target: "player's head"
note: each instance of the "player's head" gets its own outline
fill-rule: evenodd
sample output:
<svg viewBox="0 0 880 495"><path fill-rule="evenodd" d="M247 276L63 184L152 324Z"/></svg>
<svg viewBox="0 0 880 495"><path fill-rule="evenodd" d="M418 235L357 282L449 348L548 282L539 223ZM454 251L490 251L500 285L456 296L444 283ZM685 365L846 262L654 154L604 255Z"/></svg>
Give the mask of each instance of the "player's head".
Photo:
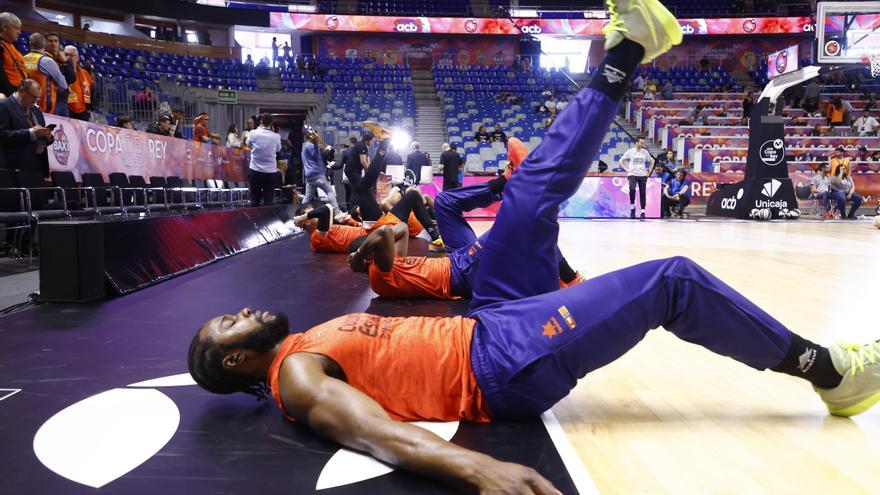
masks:
<svg viewBox="0 0 880 495"><path fill-rule="evenodd" d="M190 345L188 357L188 365L191 376L204 389L217 394L230 394L236 392L244 392L264 399L268 397L268 390L265 381L269 363L274 356L271 352L289 335L289 322L287 316L282 313L274 314L245 308L236 314L218 316L210 320L197 332Z"/></svg>
<svg viewBox="0 0 880 495"><path fill-rule="evenodd" d="M827 175L828 171L828 167L827 163L821 162L818 165L818 172L823 175Z"/></svg>
<svg viewBox="0 0 880 495"><path fill-rule="evenodd" d="M679 182L679 183L683 182L686 178L688 174L686 170L683 168L679 168L676 172L676 176Z"/></svg>
<svg viewBox="0 0 880 495"><path fill-rule="evenodd" d="M375 136L373 132L369 130L365 130L362 136L364 143L369 144L375 139Z"/></svg>
<svg viewBox="0 0 880 495"><path fill-rule="evenodd" d="M366 239L367 236L362 236L355 239L350 243L348 248L349 254L347 262L354 273L367 273L372 262L370 258L359 254L358 250Z"/></svg>
<svg viewBox="0 0 880 495"><path fill-rule="evenodd" d="M843 146L838 146L835 150L836 155L839 156L839 157L844 155L845 151Z"/></svg>
<svg viewBox="0 0 880 495"><path fill-rule="evenodd" d="M520 139L515 137L508 140L508 160L513 168L519 167L519 166L529 153L528 149Z"/></svg>
<svg viewBox="0 0 880 495"><path fill-rule="evenodd" d="M645 138L640 136L636 138L636 148L640 150L641 149L643 148L645 144Z"/></svg>

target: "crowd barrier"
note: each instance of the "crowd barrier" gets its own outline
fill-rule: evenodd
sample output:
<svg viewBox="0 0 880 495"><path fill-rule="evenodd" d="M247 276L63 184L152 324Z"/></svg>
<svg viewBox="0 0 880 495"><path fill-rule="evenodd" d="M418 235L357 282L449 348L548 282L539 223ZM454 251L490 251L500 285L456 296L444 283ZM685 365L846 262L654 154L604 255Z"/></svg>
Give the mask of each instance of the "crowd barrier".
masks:
<svg viewBox="0 0 880 495"><path fill-rule="evenodd" d="M48 114L45 116L47 125L55 124L54 135L55 141L48 151L50 171L71 171L79 180L82 173L100 173L106 178L111 172L120 172L129 175L138 175L148 178L152 176L176 176L186 180L201 179L215 179L231 181L247 180L249 153L241 149L191 141L81 121Z"/></svg>

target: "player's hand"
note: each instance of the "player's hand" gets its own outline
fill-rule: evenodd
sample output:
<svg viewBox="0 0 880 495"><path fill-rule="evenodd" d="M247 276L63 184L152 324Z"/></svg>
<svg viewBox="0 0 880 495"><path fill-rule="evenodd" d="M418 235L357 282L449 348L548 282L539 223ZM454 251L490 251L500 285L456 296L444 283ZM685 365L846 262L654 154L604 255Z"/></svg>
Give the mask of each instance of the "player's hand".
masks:
<svg viewBox="0 0 880 495"><path fill-rule="evenodd" d="M492 460L479 468L479 478L476 484L480 495L561 495L561 492L535 470L518 464L501 462Z"/></svg>

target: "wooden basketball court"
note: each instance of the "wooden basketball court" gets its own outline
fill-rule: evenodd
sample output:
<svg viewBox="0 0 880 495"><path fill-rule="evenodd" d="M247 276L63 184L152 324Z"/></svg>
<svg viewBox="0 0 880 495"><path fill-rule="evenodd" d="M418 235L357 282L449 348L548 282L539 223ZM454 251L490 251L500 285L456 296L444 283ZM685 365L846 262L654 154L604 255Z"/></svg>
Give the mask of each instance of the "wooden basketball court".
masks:
<svg viewBox="0 0 880 495"><path fill-rule="evenodd" d="M800 493L877 493L880 488L880 407L850 420L831 417L806 381L770 372L760 372L680 340L658 328L623 358L583 379L573 393L553 409L600 493L611 494L648 493ZM876 290L880 275L880 232L867 222L800 222L670 221L627 222L623 221L564 222L561 226L560 247L573 266L589 277L650 259L681 255L692 258L768 311L794 331L818 343L829 344L839 340L860 342L880 338L875 315L879 304Z"/></svg>

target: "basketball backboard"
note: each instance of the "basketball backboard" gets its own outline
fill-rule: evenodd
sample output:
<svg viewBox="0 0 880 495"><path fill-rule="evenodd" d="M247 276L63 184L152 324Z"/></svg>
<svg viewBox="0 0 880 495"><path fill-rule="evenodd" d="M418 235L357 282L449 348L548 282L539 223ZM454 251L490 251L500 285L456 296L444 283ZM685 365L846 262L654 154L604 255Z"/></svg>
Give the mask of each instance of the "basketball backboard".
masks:
<svg viewBox="0 0 880 495"><path fill-rule="evenodd" d="M868 64L868 55L880 55L880 1L859 2L855 1L837 2L821 2L817 3L816 27L818 63L826 65Z"/></svg>

